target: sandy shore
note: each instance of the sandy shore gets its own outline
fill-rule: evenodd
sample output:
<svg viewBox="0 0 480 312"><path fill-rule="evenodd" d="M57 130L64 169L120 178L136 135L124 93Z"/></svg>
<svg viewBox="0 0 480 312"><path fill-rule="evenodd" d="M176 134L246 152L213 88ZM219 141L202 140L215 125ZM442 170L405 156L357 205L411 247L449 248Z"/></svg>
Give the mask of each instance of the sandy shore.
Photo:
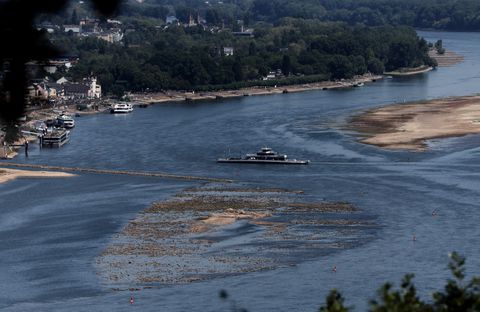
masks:
<svg viewBox="0 0 480 312"><path fill-rule="evenodd" d="M60 178L76 176L73 174L66 173L62 172L42 171L17 170L15 169L0 168L0 184L3 183L14 180L18 178Z"/></svg>
<svg viewBox="0 0 480 312"><path fill-rule="evenodd" d="M372 82L383 78L383 75L374 75L368 74L351 79L338 81L325 81L314 83L274 87L253 87L236 90L227 90L207 92L189 92L169 91L157 93L137 94L132 94L131 99L134 105L146 105L162 103L190 101L210 100L241 97L246 96L265 95L301 92L316 90L323 90L352 87L358 84Z"/></svg>
<svg viewBox="0 0 480 312"><path fill-rule="evenodd" d="M412 68L404 68L394 71L389 72L385 72L385 75L396 76L408 76L421 74L426 73L434 69L432 68L434 67L424 66L418 66L420 67Z"/></svg>
<svg viewBox="0 0 480 312"><path fill-rule="evenodd" d="M360 142L390 149L405 149L419 151L425 150L427 146L426 141L431 139L449 137L455 137L480 133L480 96L460 97L441 99L417 103L391 105L368 111L352 118L348 128L355 130L365 137Z"/></svg>

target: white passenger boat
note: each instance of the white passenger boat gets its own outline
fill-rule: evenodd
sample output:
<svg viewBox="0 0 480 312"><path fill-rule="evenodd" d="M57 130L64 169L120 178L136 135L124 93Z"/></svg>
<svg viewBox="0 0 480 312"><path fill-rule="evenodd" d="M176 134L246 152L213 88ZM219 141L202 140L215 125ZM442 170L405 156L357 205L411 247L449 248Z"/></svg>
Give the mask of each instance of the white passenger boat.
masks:
<svg viewBox="0 0 480 312"><path fill-rule="evenodd" d="M65 114L62 114L57 117L57 125L64 128L69 129L74 128L75 126L75 122L73 118L69 115Z"/></svg>
<svg viewBox="0 0 480 312"><path fill-rule="evenodd" d="M133 111L133 105L129 103L115 103L117 104L112 104L111 109L111 113L128 113Z"/></svg>
<svg viewBox="0 0 480 312"><path fill-rule="evenodd" d="M255 154L247 154L243 157L231 157L221 158L217 159L217 162L222 163L251 163L274 164L295 164L304 165L309 164L309 160L288 159L287 155L275 153L272 149L267 147L263 147L262 149Z"/></svg>

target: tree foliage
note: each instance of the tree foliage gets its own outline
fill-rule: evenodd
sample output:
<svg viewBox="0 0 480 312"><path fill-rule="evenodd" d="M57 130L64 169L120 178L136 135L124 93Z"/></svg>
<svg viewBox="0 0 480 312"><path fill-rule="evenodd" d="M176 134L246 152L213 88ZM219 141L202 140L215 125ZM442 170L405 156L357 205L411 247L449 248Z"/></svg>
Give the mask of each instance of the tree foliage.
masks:
<svg viewBox="0 0 480 312"><path fill-rule="evenodd" d="M378 298L370 301L370 312L455 312L459 311L466 312L480 311L480 278L474 277L469 281L465 281L465 258L454 252L450 256L451 260L449 264L449 268L454 278L447 281L444 291L439 291L434 293L431 301L425 301L420 298L413 283L413 274L407 274L403 279L399 289L394 289L390 283L383 284L378 293ZM344 298L336 290L332 290L326 299L326 303L320 309L321 312L327 312L348 311L349 309L344 306Z"/></svg>
<svg viewBox="0 0 480 312"><path fill-rule="evenodd" d="M346 22L353 25L358 24L377 26L386 24L397 25L407 25L415 27L448 30L480 30L480 2L473 0L425 0L421 1L415 0L345 0L341 1L329 0L306 0L300 1L278 0L254 0L249 10L256 20L275 21L284 17L318 18L325 20Z"/></svg>
<svg viewBox="0 0 480 312"><path fill-rule="evenodd" d="M402 67L412 67L434 63L427 55L428 47L426 41L418 37L413 29L406 27L395 27L385 26L379 27L351 26L335 23L323 23L318 21L287 18L280 21L276 26L257 24L255 38L236 37L230 32L213 33L201 27L187 27L171 25L165 28L159 28L152 25L129 21L125 27L136 30L125 35L127 45L111 44L90 38L76 38L56 34L55 43L80 56L80 61L71 72L74 77L79 79L93 73L97 75L104 91L110 92L118 88L117 84L124 84L132 91L156 91L168 89L187 90L247 83L259 81L271 71L280 72L286 77L320 76L324 79L338 79L349 78L369 72L382 73L384 69L390 70ZM233 47L234 56L223 55L224 47Z"/></svg>
<svg viewBox="0 0 480 312"><path fill-rule="evenodd" d="M33 26L35 19L39 14L46 13L53 13L58 12L66 6L68 2L67 0L40 1L16 0L0 1L0 36L5 43L0 50L0 117L8 123L12 123L23 114L25 106L25 95L27 86L26 63L33 60L42 61L48 58L56 55L56 51L49 43L46 39L44 33L36 30ZM92 0L95 9L101 14L109 15L113 13L117 7L119 0Z"/></svg>
<svg viewBox="0 0 480 312"><path fill-rule="evenodd" d="M145 13L151 12L146 7L160 7L168 9L174 15L176 8L189 7L207 18L208 23L216 24L224 22L229 25L238 18L251 21L263 21L275 23L280 19L287 17L310 19L319 19L323 21L342 21L352 25L359 24L371 26L378 26L387 24L394 25L406 25L414 27L447 30L457 30L467 31L480 30L480 2L473 0L344 0L304 0L300 1L286 0L262 0L212 1L206 2L202 1L188 0L175 1L171 0L147 0L141 5L130 5L128 12L145 10Z"/></svg>

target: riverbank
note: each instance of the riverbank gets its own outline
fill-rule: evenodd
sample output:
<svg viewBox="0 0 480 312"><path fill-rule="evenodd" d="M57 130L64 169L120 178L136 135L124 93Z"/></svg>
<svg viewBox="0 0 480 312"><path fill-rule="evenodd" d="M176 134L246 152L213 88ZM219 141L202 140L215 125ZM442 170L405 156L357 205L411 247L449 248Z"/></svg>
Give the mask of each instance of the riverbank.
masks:
<svg viewBox="0 0 480 312"><path fill-rule="evenodd" d="M76 175L68 173L62 172L44 171L40 171L20 170L14 169L0 168L0 184L8 182L14 180L18 178L59 178L72 177Z"/></svg>
<svg viewBox="0 0 480 312"><path fill-rule="evenodd" d="M290 85L278 87L253 87L236 90L226 90L206 92L200 92L168 91L156 93L131 94L129 97L132 104L138 106L176 102L215 100L248 96L301 92L316 90L323 90L354 87L378 80L384 77L381 75L366 74L349 79L344 79L337 81L326 81L297 85ZM118 103L118 100L106 99L100 102L96 102L87 109L79 110L76 105L66 105L51 107L30 107L26 112L28 121L23 124L21 130L29 132L35 132L36 123L48 120L54 120L59 114L64 113L78 117L85 115L89 115L109 112L112 104ZM28 135L23 134L20 140L12 145L0 150L0 159L12 159L16 156L26 140L30 142L36 141L36 136ZM0 134L0 144L3 144L3 142Z"/></svg>
<svg viewBox="0 0 480 312"><path fill-rule="evenodd" d="M378 75L367 74L350 79L345 79L337 81L324 81L313 83L273 87L252 87L235 90L223 90L207 92L192 92L170 91L155 93L135 93L131 95L131 100L134 105L147 105L165 103L175 102L194 101L211 100L242 97L245 96L269 95L276 94L302 92L316 90L325 90L343 88L348 88L382 79L384 75Z"/></svg>
<svg viewBox="0 0 480 312"><path fill-rule="evenodd" d="M351 119L348 127L359 133L363 137L359 142L389 149L403 149L415 151L425 151L428 147L427 141L432 139L461 136L480 133L480 96L465 96L405 104L396 104L367 111Z"/></svg>

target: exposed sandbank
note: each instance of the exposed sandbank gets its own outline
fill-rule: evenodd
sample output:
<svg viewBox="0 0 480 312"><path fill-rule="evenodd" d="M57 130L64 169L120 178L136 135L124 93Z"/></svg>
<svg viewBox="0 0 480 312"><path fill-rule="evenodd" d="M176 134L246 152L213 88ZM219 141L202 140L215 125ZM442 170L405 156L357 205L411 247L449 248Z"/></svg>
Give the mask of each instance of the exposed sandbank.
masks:
<svg viewBox="0 0 480 312"><path fill-rule="evenodd" d="M403 149L421 151L427 148L426 140L448 137L455 137L480 133L480 96L466 96L451 98L439 99L417 103L397 104L370 110L352 118L348 127L365 136L360 142L390 149Z"/></svg>
<svg viewBox="0 0 480 312"><path fill-rule="evenodd" d="M162 284L188 283L228 275L245 273L276 268L285 264L292 265L305 260L313 254L320 254L332 249L346 248L357 244L357 235L364 236L363 229L374 226L371 221L354 217L360 212L349 203L303 202L303 192L279 189L264 189L245 187L242 192L242 186L216 185L188 189L169 200L156 203L128 223L120 233L114 236L109 245L96 261L100 276L115 290L149 288Z"/></svg>
<svg viewBox="0 0 480 312"><path fill-rule="evenodd" d="M429 52L429 56L433 58L437 61L439 67L443 67L455 65L464 61L464 56L457 54L456 53L451 51L447 51L446 50L444 54L438 54L435 49L431 49Z"/></svg>
<svg viewBox="0 0 480 312"><path fill-rule="evenodd" d="M14 169L0 168L0 184L3 183L14 180L18 178L62 178L76 176L73 174L63 172L41 171L18 170Z"/></svg>

